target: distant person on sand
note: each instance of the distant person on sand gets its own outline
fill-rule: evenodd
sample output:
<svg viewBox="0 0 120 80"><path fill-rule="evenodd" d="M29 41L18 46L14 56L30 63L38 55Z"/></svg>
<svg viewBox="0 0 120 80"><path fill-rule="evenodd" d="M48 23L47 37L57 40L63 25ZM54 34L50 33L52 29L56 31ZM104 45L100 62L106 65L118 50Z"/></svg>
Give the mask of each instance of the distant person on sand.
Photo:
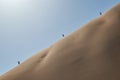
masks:
<svg viewBox="0 0 120 80"><path fill-rule="evenodd" d="M102 12L100 12L100 15L102 15Z"/></svg>
<svg viewBox="0 0 120 80"><path fill-rule="evenodd" d="M20 61L18 61L18 64L20 64Z"/></svg>

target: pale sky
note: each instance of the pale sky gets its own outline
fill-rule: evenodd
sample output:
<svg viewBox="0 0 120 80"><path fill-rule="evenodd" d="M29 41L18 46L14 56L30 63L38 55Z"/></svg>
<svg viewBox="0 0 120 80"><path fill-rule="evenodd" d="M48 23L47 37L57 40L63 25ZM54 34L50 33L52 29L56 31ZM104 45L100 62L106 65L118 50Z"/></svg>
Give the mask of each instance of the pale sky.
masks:
<svg viewBox="0 0 120 80"><path fill-rule="evenodd" d="M77 29L84 24L92 19L93 19L99 16L99 12L103 12L107 10L113 6L114 5L120 2L120 0L0 0L0 75L11 69L16 66L17 66L17 61L21 61L22 62L37 52L45 48L54 43L58 40L62 38L62 34L65 34L65 37L73 31Z"/></svg>

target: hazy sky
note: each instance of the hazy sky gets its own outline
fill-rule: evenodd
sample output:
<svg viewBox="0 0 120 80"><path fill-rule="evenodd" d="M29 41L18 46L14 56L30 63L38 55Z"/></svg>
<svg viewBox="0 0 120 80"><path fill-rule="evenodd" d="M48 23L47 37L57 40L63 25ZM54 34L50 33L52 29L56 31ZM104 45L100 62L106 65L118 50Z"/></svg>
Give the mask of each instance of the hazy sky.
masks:
<svg viewBox="0 0 120 80"><path fill-rule="evenodd" d="M98 16L100 11L103 12L110 8L114 5L120 2L120 0L0 0L0 75L4 73L14 67L17 66L17 61L21 61L22 62L32 55L36 52L45 48L52 44L58 40L62 38L62 34L65 34L65 36L69 34L73 31L77 29L84 24L92 19L93 19Z"/></svg>

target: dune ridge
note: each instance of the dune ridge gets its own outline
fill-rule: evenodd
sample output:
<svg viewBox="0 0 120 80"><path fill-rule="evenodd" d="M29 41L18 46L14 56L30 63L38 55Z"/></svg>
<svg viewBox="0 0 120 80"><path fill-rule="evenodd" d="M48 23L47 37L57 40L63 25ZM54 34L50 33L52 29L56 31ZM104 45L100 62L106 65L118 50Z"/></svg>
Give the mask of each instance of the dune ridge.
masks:
<svg viewBox="0 0 120 80"><path fill-rule="evenodd" d="M120 80L120 3L119 3L104 13L100 16L92 20L81 27L74 32L67 36L45 49L37 53L30 58L13 69L4 74L5 75L0 76L0 80Z"/></svg>

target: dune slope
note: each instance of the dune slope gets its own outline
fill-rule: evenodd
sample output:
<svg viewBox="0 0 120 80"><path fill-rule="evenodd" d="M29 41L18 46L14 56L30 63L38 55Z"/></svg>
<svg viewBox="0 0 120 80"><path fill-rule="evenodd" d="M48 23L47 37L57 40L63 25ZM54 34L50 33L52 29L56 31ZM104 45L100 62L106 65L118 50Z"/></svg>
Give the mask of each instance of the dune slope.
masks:
<svg viewBox="0 0 120 80"><path fill-rule="evenodd" d="M37 53L27 60L18 66L4 74L5 75L0 76L0 80L120 80L120 3L110 9L100 16L93 20L92 20L84 25L74 32L60 40L54 44L47 48Z"/></svg>

